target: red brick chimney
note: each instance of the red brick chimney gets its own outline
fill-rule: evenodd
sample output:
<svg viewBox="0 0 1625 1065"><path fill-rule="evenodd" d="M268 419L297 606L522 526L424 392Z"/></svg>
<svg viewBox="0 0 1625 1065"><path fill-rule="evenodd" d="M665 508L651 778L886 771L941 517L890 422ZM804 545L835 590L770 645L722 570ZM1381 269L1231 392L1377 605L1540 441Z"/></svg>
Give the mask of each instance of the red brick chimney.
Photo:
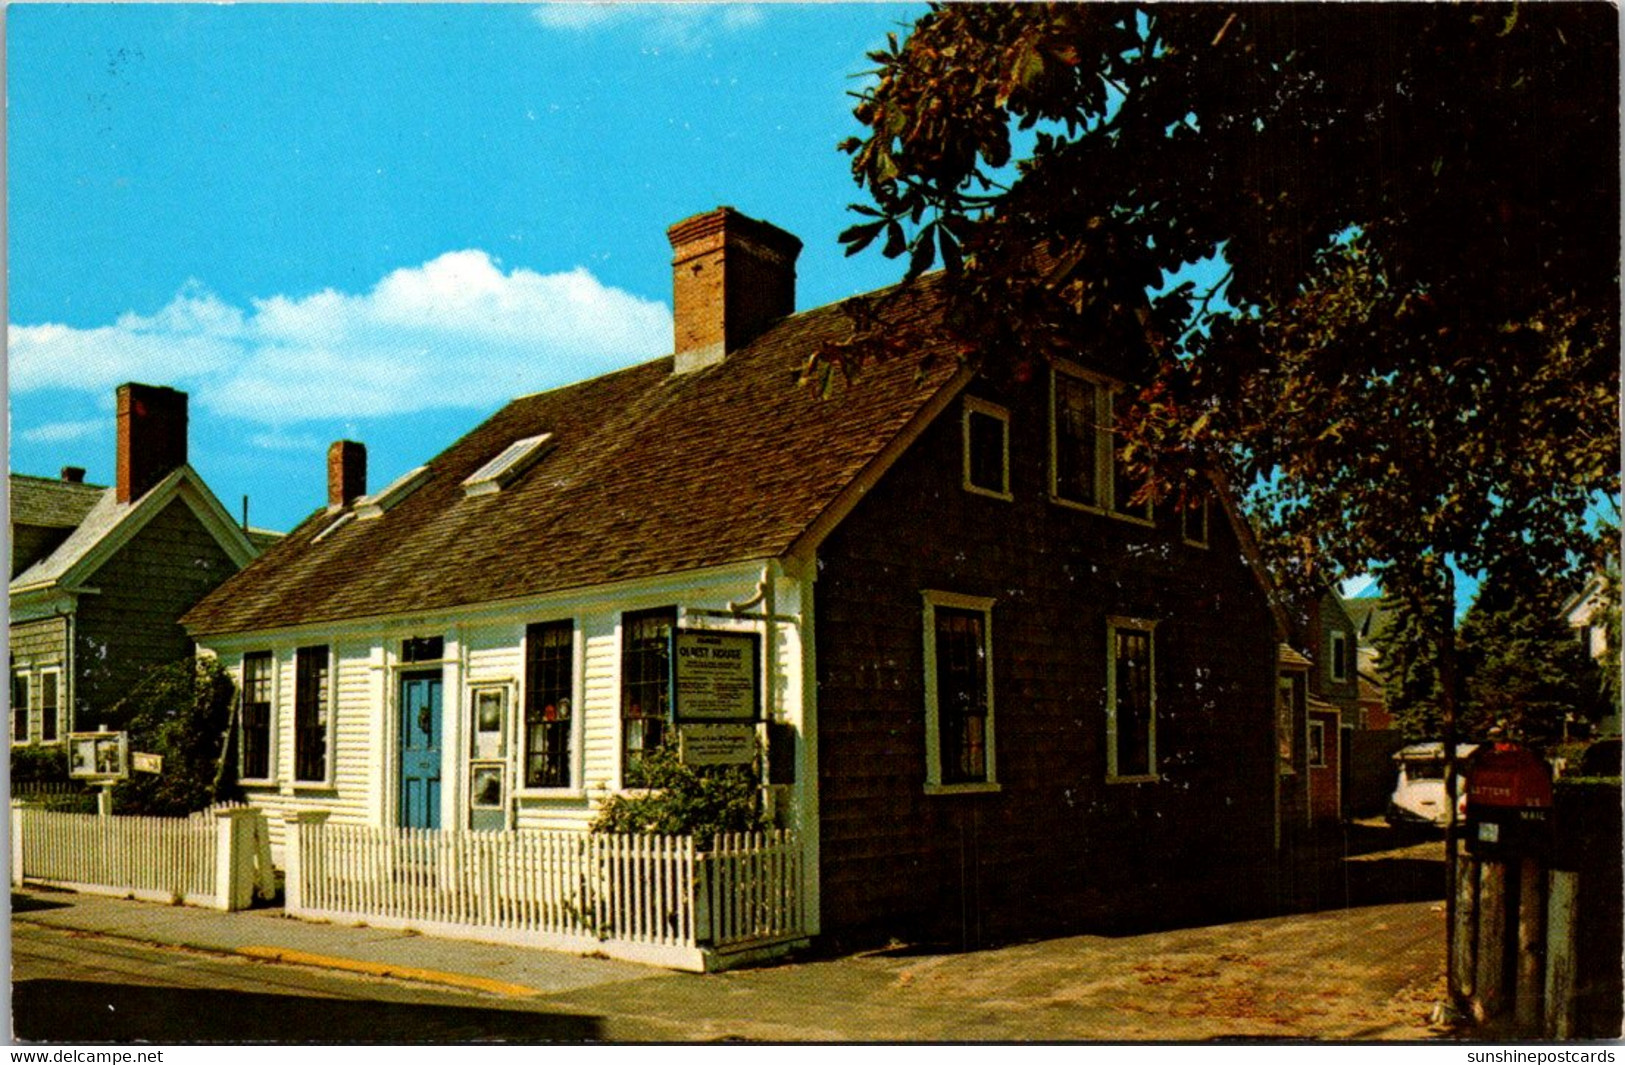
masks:
<svg viewBox="0 0 1625 1065"><path fill-rule="evenodd" d="M673 250L674 372L682 374L714 365L795 309L795 262L803 243L790 233L724 206L679 222L667 229Z"/></svg>
<svg viewBox="0 0 1625 1065"><path fill-rule="evenodd" d="M337 440L330 445L327 458L328 510L343 509L356 499L366 494L366 471L367 459L365 446L361 443L347 440Z"/></svg>
<svg viewBox="0 0 1625 1065"><path fill-rule="evenodd" d="M187 394L170 388L127 382L116 389L116 498L119 503L128 503L138 499L176 468L187 462Z"/></svg>

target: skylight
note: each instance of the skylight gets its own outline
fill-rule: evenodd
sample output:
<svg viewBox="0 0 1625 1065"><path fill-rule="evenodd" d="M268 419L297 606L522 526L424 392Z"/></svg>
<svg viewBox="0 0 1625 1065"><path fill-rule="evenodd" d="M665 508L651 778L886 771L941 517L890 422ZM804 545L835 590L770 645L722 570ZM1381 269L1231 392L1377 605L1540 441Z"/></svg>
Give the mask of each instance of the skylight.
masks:
<svg viewBox="0 0 1625 1065"><path fill-rule="evenodd" d="M355 505L355 513L358 519L370 519L379 517L406 497L427 479L431 469L427 466L420 466L402 475L379 492L357 499Z"/></svg>
<svg viewBox="0 0 1625 1065"><path fill-rule="evenodd" d="M551 438L552 433L545 433L515 441L462 482L468 497L495 493L519 476L543 455Z"/></svg>

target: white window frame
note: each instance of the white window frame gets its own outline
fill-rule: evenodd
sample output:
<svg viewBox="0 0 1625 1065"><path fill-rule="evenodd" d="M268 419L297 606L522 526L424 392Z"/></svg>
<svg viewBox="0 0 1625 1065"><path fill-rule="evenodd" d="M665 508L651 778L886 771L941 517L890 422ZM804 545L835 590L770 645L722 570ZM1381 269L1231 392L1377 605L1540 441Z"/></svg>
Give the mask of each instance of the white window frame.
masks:
<svg viewBox="0 0 1625 1065"><path fill-rule="evenodd" d="M256 787L275 786L279 778L279 727L280 723L279 694L282 668L279 655L275 648L263 647L242 654L239 660L237 674L239 707L237 728L239 784ZM267 725L267 775L263 777L251 777L245 774L243 733L246 728L246 664L248 658L257 655L266 657L270 665L270 692Z"/></svg>
<svg viewBox="0 0 1625 1065"><path fill-rule="evenodd" d="M1338 683L1348 682L1348 636L1342 629L1331 629L1328 636L1329 648L1328 676L1331 681Z"/></svg>
<svg viewBox="0 0 1625 1065"><path fill-rule="evenodd" d="M21 710L25 727L25 737L19 740L16 735L15 725L18 708L13 700L10 706L11 715L7 723L8 732L12 747L23 747L29 745L33 737L33 709L32 704L35 688L32 671L20 670L13 668L11 676L12 688L10 694L14 697L17 680L21 680L25 688L23 703Z"/></svg>
<svg viewBox="0 0 1625 1065"><path fill-rule="evenodd" d="M470 497L496 493L520 476L547 453L552 433L543 433L514 441L462 482L466 495Z"/></svg>
<svg viewBox="0 0 1625 1065"><path fill-rule="evenodd" d="M36 737L41 745L52 745L63 742L65 735L68 730L64 728L64 700L63 670L57 665L37 671L36 675L40 696L40 700L37 709L30 704L30 740ZM54 737L46 738L43 728L45 707L43 677L54 676L56 680L56 731ZM30 698L32 702L33 693L31 684Z"/></svg>
<svg viewBox="0 0 1625 1065"><path fill-rule="evenodd" d="M996 776L996 758L995 695L992 615L995 599L935 590L923 590L923 610L926 769L925 794L938 795L999 792L1001 788ZM982 635L986 665L986 683L985 754L986 779L982 781L944 783L941 760L941 729L937 680L936 629L935 614L938 607L980 612L983 616Z"/></svg>
<svg viewBox="0 0 1625 1065"><path fill-rule="evenodd" d="M1107 619L1106 655L1106 725L1107 783L1143 783L1159 781L1157 750L1157 714L1156 631L1159 623L1155 620L1113 615ZM1123 775L1118 773L1117 730L1117 681L1116 640L1119 629L1147 633L1149 645L1149 680L1148 773Z"/></svg>
<svg viewBox="0 0 1625 1065"><path fill-rule="evenodd" d="M324 778L320 780L307 780L299 777L298 767L299 743L298 694L298 647L293 651L293 704L291 708L292 729L291 744L293 755L290 770L294 790L330 790L335 787L337 695L338 685L338 658L335 645L329 641L325 646L327 654L326 732L325 739ZM272 745L273 765L276 748ZM276 683L273 679L273 694L276 690ZM273 732L275 718L273 708Z"/></svg>
<svg viewBox="0 0 1625 1065"><path fill-rule="evenodd" d="M546 618L541 623L570 621L572 629L571 666L572 672L571 687L570 778L572 783L565 787L528 788L524 785L527 751L524 717L528 699L527 639L524 626L519 630L522 647L518 680L513 690L510 714L512 729L510 740L512 776L509 794L516 799L563 798L580 798L585 796L584 721L585 670L587 637L581 616ZM617 638L616 693L616 720L619 721L619 642ZM618 766L623 759L617 754ZM615 741L620 744L621 740L618 734Z"/></svg>
<svg viewBox="0 0 1625 1065"><path fill-rule="evenodd" d="M1151 506L1147 504L1142 514L1118 509L1116 498L1115 412L1114 408L1116 397L1123 389L1122 383L1092 372L1065 360L1057 360L1051 365L1049 397L1049 455L1048 488L1051 501L1064 507L1107 516L1130 523L1151 526L1155 524ZM1059 376L1068 376L1095 385L1095 434L1094 461L1097 500L1091 504L1063 496L1059 476L1059 445L1058 380Z"/></svg>
<svg viewBox="0 0 1625 1065"><path fill-rule="evenodd" d="M976 397L966 396L963 401L961 421L962 456L962 488L970 493L1012 502L1010 467L1010 413L1007 408ZM995 490L974 484L972 478L972 450L971 421L972 415L991 417L1002 424L1002 444L1001 449L1003 490Z"/></svg>

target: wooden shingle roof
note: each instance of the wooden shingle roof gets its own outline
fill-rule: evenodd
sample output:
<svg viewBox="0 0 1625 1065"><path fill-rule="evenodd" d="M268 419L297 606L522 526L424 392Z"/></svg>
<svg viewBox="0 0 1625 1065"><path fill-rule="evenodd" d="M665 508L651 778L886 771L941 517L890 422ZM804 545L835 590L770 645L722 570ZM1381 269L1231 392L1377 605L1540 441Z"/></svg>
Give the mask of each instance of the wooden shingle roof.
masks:
<svg viewBox="0 0 1625 1065"><path fill-rule="evenodd" d="M62 529L72 529L80 525L106 490L103 486L12 473L10 477L10 519L13 524Z"/></svg>
<svg viewBox="0 0 1625 1065"><path fill-rule="evenodd" d="M377 518L356 518L335 526L336 516L320 509L242 572L202 600L182 621L196 635L247 631L466 606L782 555L953 377L957 362L932 327L940 304L929 285L892 305L890 325L897 335L917 339L912 351L942 355L925 374L917 358L900 358L867 369L855 386L842 386L827 400L795 382L799 369L821 342L848 336L851 325L835 304L786 318L714 367L674 377L670 356L512 402L427 464L428 479ZM516 441L548 433L550 450L512 482L488 495L468 496L461 482Z"/></svg>

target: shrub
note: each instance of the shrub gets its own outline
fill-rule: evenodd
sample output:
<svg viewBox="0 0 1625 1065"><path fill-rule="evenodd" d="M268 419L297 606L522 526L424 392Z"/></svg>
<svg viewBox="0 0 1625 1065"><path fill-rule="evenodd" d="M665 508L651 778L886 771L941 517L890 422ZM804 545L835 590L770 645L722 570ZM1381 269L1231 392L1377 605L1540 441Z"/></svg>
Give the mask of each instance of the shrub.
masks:
<svg viewBox="0 0 1625 1065"><path fill-rule="evenodd" d="M160 774L134 773L114 790L114 808L117 813L168 816L185 814L240 796L228 753L235 686L229 675L211 658L188 658L149 670L135 688L109 712L111 718L128 721L130 749L162 755L164 768Z"/></svg>
<svg viewBox="0 0 1625 1065"><path fill-rule="evenodd" d="M59 744L46 746L36 745L12 747L10 757L10 780L14 783L65 782L69 780L66 746Z"/></svg>
<svg viewBox="0 0 1625 1065"><path fill-rule="evenodd" d="M708 846L717 833L757 831L766 827L760 804L758 783L750 766L690 767L681 763L674 748L666 747L645 754L642 769L647 793L613 796L606 802L591 827L593 832L616 833L693 835L700 846Z"/></svg>

